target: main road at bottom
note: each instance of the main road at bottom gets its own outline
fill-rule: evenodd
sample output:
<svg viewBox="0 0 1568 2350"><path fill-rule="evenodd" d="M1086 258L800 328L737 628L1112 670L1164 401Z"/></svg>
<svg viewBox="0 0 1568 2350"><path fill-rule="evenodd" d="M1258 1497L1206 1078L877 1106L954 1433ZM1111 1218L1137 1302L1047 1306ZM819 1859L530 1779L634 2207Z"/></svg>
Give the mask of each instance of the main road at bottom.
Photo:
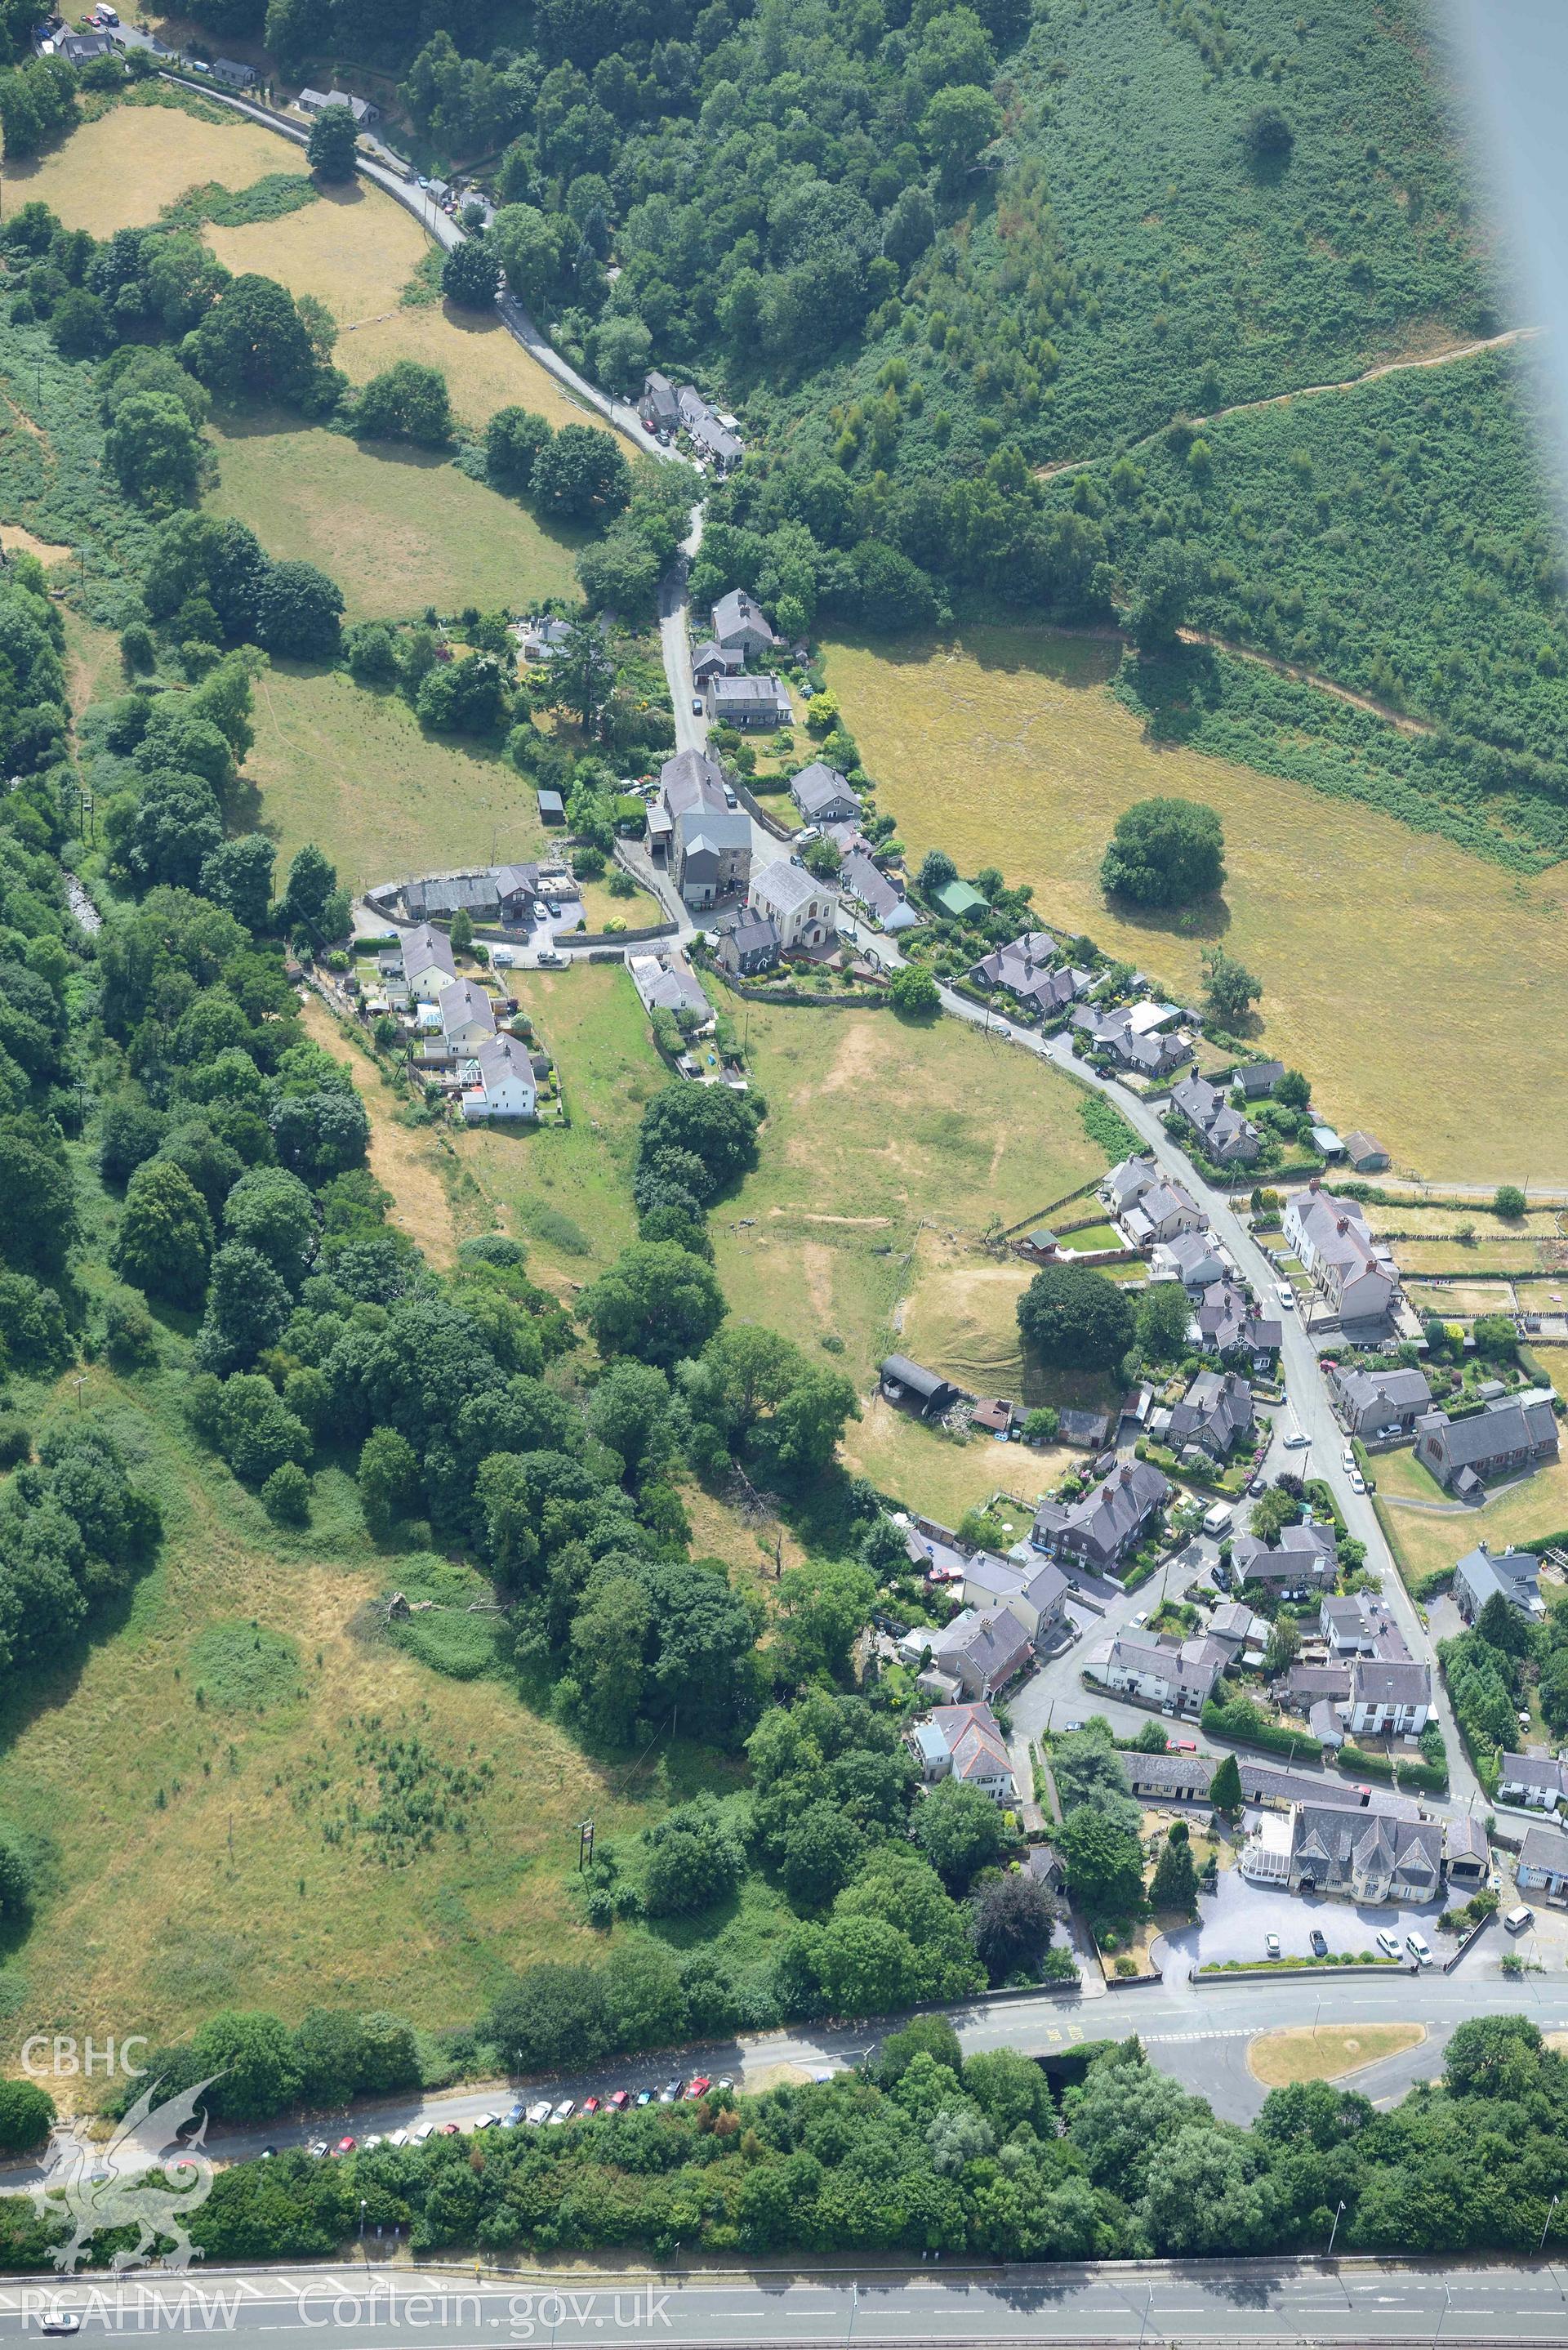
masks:
<svg viewBox="0 0 1568 2350"><path fill-rule="evenodd" d="M1202 1988L1185 1980L1086 1998L1076 1992L981 1998L947 2010L966 2055L1005 2046L1049 2059L1086 2042L1139 2035L1152 2064L1210 2097L1223 2119L1250 2119L1264 2093L1246 2068L1246 2046L1256 2034L1291 2027L1309 2029L1407 2022L1425 2027L1423 2045L1380 2068L1372 2093L1384 2096L1438 2071L1447 2038L1461 2021L1491 2013L1527 2014L1543 2033L1568 2032L1568 1980L1534 1974L1510 1981L1496 1970L1501 1935L1493 1929L1450 1975L1397 1968L1351 1975L1330 1968ZM217 2125L208 2132L207 2150L225 2164L350 2133L358 2137L420 2127L471 2129L519 2097L576 2098L702 2074L732 2078L742 2091L784 2077L824 2076L866 2062L907 2016L852 2024L799 2023L774 2033L616 2059L547 2077L342 2106L331 2113L238 2127ZM35 2161L0 2167L0 2194L23 2194L46 2176L46 2166ZM117 2167L129 2171L156 2161L160 2149L124 2147Z"/></svg>
<svg viewBox="0 0 1568 2350"><path fill-rule="evenodd" d="M1307 2260L1084 2264L975 2269L914 2264L689 2273L677 2262L667 2270L474 2277L472 2270L335 2266L169 2276L154 2272L90 2282L0 2281L0 2342L36 2336L41 2316L55 2306L79 2314L81 2338L165 2331L235 2337L350 2335L371 2350L426 2338L452 2347L510 2342L734 2345L740 2350L836 2342L919 2345L1009 2343L1216 2345L1240 2350L1250 2345L1546 2345L1568 2336L1563 2272L1553 2265Z"/></svg>

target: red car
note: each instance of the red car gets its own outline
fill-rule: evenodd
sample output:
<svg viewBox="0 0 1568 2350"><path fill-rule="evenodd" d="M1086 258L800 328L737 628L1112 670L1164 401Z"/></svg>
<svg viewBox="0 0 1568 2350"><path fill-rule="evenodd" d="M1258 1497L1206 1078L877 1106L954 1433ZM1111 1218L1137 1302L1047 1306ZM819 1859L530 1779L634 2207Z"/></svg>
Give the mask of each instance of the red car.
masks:
<svg viewBox="0 0 1568 2350"><path fill-rule="evenodd" d="M357 2140L352 2135L346 2135L338 2140L336 2151L338 2156L346 2155L355 2150Z"/></svg>
<svg viewBox="0 0 1568 2350"><path fill-rule="evenodd" d="M618 2112L624 2112L630 2104L630 2093L624 2089L620 2089L611 2094L606 2101L609 2109Z"/></svg>
<svg viewBox="0 0 1568 2350"><path fill-rule="evenodd" d="M685 2093L688 2101L699 2099L707 2093L711 2085L711 2077L699 2075L691 2080Z"/></svg>
<svg viewBox="0 0 1568 2350"><path fill-rule="evenodd" d="M581 2109L584 2115L593 2115L601 2109L601 2100L596 2096L588 2096L584 2102Z"/></svg>
<svg viewBox="0 0 1568 2350"><path fill-rule="evenodd" d="M461 2134L461 2126L456 2121L449 2121L442 2128L441 2135L452 2136Z"/></svg>

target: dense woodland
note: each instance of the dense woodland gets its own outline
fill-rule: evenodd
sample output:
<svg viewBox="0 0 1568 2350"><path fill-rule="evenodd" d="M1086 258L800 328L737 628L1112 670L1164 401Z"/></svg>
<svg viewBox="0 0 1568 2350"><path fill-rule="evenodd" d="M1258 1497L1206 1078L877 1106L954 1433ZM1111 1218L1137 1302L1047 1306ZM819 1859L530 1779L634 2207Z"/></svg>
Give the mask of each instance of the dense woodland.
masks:
<svg viewBox="0 0 1568 2350"><path fill-rule="evenodd" d="M1136 2040L1093 2044L1046 2068L1007 2050L963 2058L946 2018L928 2017L888 2037L874 2063L827 2084L582 2119L569 2129L492 2131L317 2162L297 2153L221 2171L191 2230L209 2260L330 2257L366 2224L405 2231L416 2253L479 2249L500 2255L627 2245L667 2260L674 2251L952 2252L998 2261L1322 2252L1338 2210L1337 2244L1350 2251L1404 2254L1521 2253L1562 2236L1556 2201L1568 2183L1568 2064L1527 2017L1464 2022L1449 2040L1442 2077L1384 2111L1357 2093L1318 2082L1272 2090L1251 2129L1217 2121L1208 2103L1149 2066ZM48 2238L29 2204L0 2204L6 2265L43 2266ZM116 2238L97 2239L94 2258L107 2259Z"/></svg>

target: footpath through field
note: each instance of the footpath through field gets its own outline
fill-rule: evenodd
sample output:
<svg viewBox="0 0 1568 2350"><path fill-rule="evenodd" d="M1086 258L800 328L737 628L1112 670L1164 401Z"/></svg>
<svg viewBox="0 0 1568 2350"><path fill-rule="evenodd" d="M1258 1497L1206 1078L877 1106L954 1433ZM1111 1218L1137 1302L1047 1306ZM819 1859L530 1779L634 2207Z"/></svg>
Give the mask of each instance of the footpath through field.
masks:
<svg viewBox="0 0 1568 2350"><path fill-rule="evenodd" d="M1187 420L1196 432L1232 418L1303 400L1356 390L1394 374L1449 366L1479 355L1532 338L1541 330L1533 327L1519 327L1491 337L1444 347L1434 352L1386 360L1353 378L1335 382L1303 386L1224 407ZM1048 479L1073 474L1121 453L1132 454L1159 440L1167 427L1161 427L1127 446L1092 456L1054 461L1035 469L1036 478Z"/></svg>

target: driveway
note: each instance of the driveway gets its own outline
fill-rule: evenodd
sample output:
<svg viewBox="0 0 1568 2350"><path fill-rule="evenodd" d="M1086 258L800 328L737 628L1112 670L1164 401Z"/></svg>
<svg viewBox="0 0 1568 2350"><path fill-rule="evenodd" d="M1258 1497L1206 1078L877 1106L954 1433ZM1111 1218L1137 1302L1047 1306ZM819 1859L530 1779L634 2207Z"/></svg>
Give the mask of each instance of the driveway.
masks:
<svg viewBox="0 0 1568 2350"><path fill-rule="evenodd" d="M1368 1907L1330 1897L1294 1895L1283 1889L1250 1883L1235 1866L1220 1871L1215 1894L1200 1896L1199 1923L1166 1937L1179 1974L1191 1966L1233 1961L1264 1961L1266 1936L1271 1930L1279 1936L1282 1957L1311 1956L1310 1935L1314 1927L1323 1932L1332 1954L1376 1952L1376 1936L1380 1929L1396 1933L1402 1946L1407 1931L1417 1929L1440 1955L1454 1947L1447 1936L1439 1942L1435 1924L1441 1902L1425 1908Z"/></svg>

